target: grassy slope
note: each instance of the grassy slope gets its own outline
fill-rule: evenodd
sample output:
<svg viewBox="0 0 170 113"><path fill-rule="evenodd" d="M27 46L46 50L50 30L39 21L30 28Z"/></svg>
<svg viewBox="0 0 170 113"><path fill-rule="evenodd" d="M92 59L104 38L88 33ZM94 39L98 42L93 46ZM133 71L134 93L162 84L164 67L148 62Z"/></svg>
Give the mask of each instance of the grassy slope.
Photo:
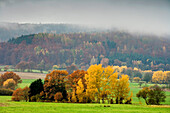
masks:
<svg viewBox="0 0 170 113"><path fill-rule="evenodd" d="M75 112L82 113L86 112L95 113L101 113L105 112L109 113L116 112L129 112L134 113L138 112L145 113L145 112L150 113L165 113L169 111L170 110L170 106L148 106L144 103L143 99L141 99L142 105L139 105L139 101L137 97L135 97L137 92L141 89L139 87L138 89L138 84L134 83L131 83L130 86L131 90L133 93L133 105L115 105L117 104L109 105L112 107L102 107L105 105L101 104L82 104L64 103L51 103L33 102L11 102L11 96L0 96L0 113L9 113L11 112L16 113L25 112L23 113L35 112L39 112L43 113L44 112L48 113L48 112L70 113L77 113ZM23 79L23 83L18 86L21 87L29 86L31 82L32 82L36 79ZM170 105L170 92L166 92L167 98L166 97L166 102L161 104L166 104Z"/></svg>

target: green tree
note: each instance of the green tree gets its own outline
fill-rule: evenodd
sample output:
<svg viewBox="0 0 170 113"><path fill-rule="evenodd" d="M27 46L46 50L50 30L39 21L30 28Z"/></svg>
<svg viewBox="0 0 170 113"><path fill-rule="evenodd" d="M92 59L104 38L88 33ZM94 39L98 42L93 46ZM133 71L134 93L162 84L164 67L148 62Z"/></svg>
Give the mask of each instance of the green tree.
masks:
<svg viewBox="0 0 170 113"><path fill-rule="evenodd" d="M145 74L144 72L143 81L149 82L153 79L152 78L153 73L151 72L146 72Z"/></svg>
<svg viewBox="0 0 170 113"><path fill-rule="evenodd" d="M165 97L166 99L165 92L164 93L163 89L161 89L158 85L154 85L156 86L151 87L149 92L148 93L148 102L149 104L153 104L160 105L160 102L165 102Z"/></svg>
<svg viewBox="0 0 170 113"><path fill-rule="evenodd" d="M140 100L141 96L145 101L146 104L149 105L154 105L152 104L156 105L159 105L161 101L162 102L166 102L165 101L166 96L164 91L157 85L155 85L151 87L146 87L139 91L136 95Z"/></svg>
<svg viewBox="0 0 170 113"><path fill-rule="evenodd" d="M139 99L142 98L144 99L146 104L148 105L148 100L147 102L148 94L148 93L150 89L148 87L144 87L143 89L139 91L136 95Z"/></svg>

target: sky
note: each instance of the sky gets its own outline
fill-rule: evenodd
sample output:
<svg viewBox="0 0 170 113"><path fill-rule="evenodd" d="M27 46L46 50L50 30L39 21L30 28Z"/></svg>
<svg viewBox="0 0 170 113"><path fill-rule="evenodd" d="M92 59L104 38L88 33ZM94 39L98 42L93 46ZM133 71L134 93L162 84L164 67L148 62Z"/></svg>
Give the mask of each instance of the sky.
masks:
<svg viewBox="0 0 170 113"><path fill-rule="evenodd" d="M116 28L130 31L135 32L145 33L164 34L170 34L170 0L0 0L0 22L8 22L31 23L63 23L78 24L95 27L106 28Z"/></svg>

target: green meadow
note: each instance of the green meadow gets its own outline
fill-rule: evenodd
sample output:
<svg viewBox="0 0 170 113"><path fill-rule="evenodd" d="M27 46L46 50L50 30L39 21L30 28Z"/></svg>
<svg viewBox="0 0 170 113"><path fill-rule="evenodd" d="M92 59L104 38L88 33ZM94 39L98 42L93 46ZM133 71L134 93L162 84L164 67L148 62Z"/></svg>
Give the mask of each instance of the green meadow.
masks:
<svg viewBox="0 0 170 113"><path fill-rule="evenodd" d="M133 93L133 98L132 105L118 104L96 104L92 103L88 104L68 103L59 103L39 102L15 102L11 101L11 96L0 96L0 113L29 113L33 112L40 113L54 113L52 112L59 113L111 113L115 112L117 113L121 112L138 113L168 113L170 110L170 92L166 92L166 97L167 95L166 102L160 103L163 104L158 106L154 105L146 105L143 99L140 100L142 102L140 103L139 104L139 99L136 97L136 93L140 90L139 85L136 83L130 83L130 88ZM26 86L29 86L31 82L32 82L36 79L23 79L23 82L17 86L22 88ZM109 105L109 107L104 107L104 105L108 106ZM152 84L148 84L146 85L150 85Z"/></svg>

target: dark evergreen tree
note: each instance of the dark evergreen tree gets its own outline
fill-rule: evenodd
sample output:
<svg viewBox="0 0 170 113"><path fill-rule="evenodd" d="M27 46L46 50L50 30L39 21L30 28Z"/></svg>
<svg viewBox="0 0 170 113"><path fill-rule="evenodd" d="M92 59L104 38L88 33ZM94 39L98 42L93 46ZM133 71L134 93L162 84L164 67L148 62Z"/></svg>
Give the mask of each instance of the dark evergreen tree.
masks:
<svg viewBox="0 0 170 113"><path fill-rule="evenodd" d="M30 98L30 97L34 96L38 94L40 94L41 91L43 91L43 84L41 79L38 79L31 83L32 84L28 87L30 88L29 95L29 100Z"/></svg>

